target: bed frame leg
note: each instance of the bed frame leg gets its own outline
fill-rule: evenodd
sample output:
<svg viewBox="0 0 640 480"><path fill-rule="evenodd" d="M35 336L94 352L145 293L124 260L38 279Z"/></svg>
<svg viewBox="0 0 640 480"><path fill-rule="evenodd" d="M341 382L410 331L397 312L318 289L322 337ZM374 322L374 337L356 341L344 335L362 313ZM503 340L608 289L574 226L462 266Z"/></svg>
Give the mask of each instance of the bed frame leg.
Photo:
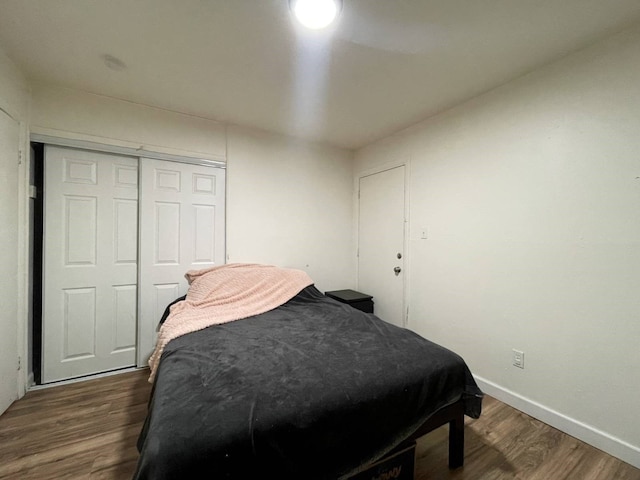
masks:
<svg viewBox="0 0 640 480"><path fill-rule="evenodd" d="M449 469L455 469L463 466L464 460L464 414L457 415L454 419L449 422Z"/></svg>

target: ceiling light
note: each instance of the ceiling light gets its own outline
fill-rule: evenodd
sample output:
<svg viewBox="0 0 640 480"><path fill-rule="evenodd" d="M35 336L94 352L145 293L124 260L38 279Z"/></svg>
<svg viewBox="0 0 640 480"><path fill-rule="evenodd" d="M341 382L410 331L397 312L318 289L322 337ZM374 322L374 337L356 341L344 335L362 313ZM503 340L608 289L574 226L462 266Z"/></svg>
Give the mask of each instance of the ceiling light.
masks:
<svg viewBox="0 0 640 480"><path fill-rule="evenodd" d="M297 20L306 27L312 29L321 29L326 27L334 21L340 12L342 5L342 0L290 0L289 3L290 8Z"/></svg>

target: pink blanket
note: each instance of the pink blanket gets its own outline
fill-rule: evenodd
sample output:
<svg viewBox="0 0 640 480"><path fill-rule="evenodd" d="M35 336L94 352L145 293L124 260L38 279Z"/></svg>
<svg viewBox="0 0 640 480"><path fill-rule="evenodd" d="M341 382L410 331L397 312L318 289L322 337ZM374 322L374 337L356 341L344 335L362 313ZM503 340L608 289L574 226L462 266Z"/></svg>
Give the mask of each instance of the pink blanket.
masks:
<svg viewBox="0 0 640 480"><path fill-rule="evenodd" d="M159 332L155 349L149 360L151 372L149 382L153 382L157 366L165 346L169 341L182 335L200 330L212 325L225 323L245 318L269 311L283 304L292 298L304 288L312 284L312 280L304 271L257 264L229 264L202 270L190 271L184 274L190 285L185 300L173 305Z"/></svg>

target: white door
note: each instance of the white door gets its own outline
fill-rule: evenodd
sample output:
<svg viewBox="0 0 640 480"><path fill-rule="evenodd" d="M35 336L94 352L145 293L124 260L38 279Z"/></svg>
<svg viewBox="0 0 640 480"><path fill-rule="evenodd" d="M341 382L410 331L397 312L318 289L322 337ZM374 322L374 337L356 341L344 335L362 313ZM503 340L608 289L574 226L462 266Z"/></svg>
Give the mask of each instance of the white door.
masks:
<svg viewBox="0 0 640 480"><path fill-rule="evenodd" d="M18 342L17 325L19 321L17 311L18 273L18 169L19 124L0 110L0 244L3 250L0 256L0 414L18 397L18 353L17 348Z"/></svg>
<svg viewBox="0 0 640 480"><path fill-rule="evenodd" d="M158 323L168 303L185 294L188 286L184 274L189 270L225 264L225 170L220 168L141 158L140 205L140 273L139 280L140 290L137 363L139 367L147 365L148 359L154 348Z"/></svg>
<svg viewBox="0 0 640 480"><path fill-rule="evenodd" d="M377 316L395 325L405 326L404 294L405 280L404 263L405 233L405 166L399 166L375 174L364 176L359 179L359 207L358 290L374 297L374 311Z"/></svg>
<svg viewBox="0 0 640 480"><path fill-rule="evenodd" d="M137 283L138 159L133 158L79 150L47 146L45 150L43 341L42 378L44 383L135 365L136 347Z"/></svg>

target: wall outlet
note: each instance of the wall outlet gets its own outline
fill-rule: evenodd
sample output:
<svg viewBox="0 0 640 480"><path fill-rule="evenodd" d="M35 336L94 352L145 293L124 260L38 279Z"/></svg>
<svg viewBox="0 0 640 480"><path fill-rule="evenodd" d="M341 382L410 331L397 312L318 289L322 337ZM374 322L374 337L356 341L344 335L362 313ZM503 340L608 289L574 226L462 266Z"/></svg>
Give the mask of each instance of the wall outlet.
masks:
<svg viewBox="0 0 640 480"><path fill-rule="evenodd" d="M524 369L524 352L514 349L512 351L512 361L513 365L519 368Z"/></svg>

